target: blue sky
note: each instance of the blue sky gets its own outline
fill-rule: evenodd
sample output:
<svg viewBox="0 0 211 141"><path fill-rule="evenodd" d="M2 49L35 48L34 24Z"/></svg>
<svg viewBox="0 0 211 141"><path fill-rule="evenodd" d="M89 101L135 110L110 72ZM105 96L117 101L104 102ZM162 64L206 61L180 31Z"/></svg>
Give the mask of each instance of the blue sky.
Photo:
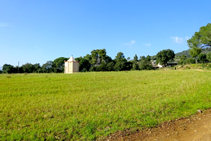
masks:
<svg viewBox="0 0 211 141"><path fill-rule="evenodd" d="M201 1L197 0L73 0L18 0L0 0L0 66L6 63L17 66L18 62L22 65L28 62L33 64L38 63L42 64L60 57L69 57L72 55L75 57L85 56L95 49L106 49L108 55L114 58L119 51L123 52L126 58L128 57L133 58L136 53L138 56L155 55L160 51L164 49L172 49L176 53L188 49L186 39L190 38L200 27L210 23L211 15L211 0L205 0Z"/></svg>

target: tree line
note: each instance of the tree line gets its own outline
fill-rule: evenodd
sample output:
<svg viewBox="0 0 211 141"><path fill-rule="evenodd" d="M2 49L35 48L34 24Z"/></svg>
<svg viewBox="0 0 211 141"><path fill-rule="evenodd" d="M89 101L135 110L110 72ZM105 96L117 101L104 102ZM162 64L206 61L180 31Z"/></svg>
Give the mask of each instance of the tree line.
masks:
<svg viewBox="0 0 211 141"><path fill-rule="evenodd" d="M151 70L155 68L152 66L151 59L152 57L148 55L146 56L140 56L139 59L136 53L133 59L131 59L128 56L127 60L122 52L118 52L114 59L107 55L107 53L105 49L98 49L96 50L91 51L91 53L86 55L87 56L75 58L75 60L79 61L79 70L80 72L93 71L121 71L126 70L124 71L133 70ZM60 73L64 72L64 61L69 59L65 57L60 57L58 58L57 58L53 61L48 61L44 64L42 66L38 63L35 64L27 63L19 67L17 66L15 67L9 64L4 64L3 67L3 73ZM163 50L158 53L157 57L158 61L160 58L160 63L162 64L166 64L169 59L173 59L175 55L173 51L171 50Z"/></svg>
<svg viewBox="0 0 211 141"><path fill-rule="evenodd" d="M4 64L2 69L2 73L53 73L51 72L59 73L64 71L64 61L68 59L69 58L62 57L60 57L58 58L53 61L48 61L44 64L42 66L38 63L35 64L27 63L19 67L20 66L15 66L15 67L9 64Z"/></svg>
<svg viewBox="0 0 211 141"><path fill-rule="evenodd" d="M127 60L122 52L118 52L114 59L107 55L106 49L99 49L91 51L91 53L86 55L87 56L75 58L75 60L79 61L79 71L83 72L90 71L112 71L135 70L150 70L154 69L151 60L156 60L156 64L160 64L161 65L166 66L168 61L172 62L176 62L179 64L191 64L200 62L204 63L211 60L211 25L210 23L205 26L202 26L199 31L194 34L191 39L187 40L188 46L190 47L189 52L182 52L187 54L185 55L175 56L174 51L169 49L160 51L154 56L140 56L139 59L136 53L133 59L131 59L128 56ZM44 64L42 66L38 63L35 64L27 63L21 66L13 66L9 64L4 64L1 73L60 73L64 72L64 61L69 59L65 57L60 57L52 61L48 61Z"/></svg>

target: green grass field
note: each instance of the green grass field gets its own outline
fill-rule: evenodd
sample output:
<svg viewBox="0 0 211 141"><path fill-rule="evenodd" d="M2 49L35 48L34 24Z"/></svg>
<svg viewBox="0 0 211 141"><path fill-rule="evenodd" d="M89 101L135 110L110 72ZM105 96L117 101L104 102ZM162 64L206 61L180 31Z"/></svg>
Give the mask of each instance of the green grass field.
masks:
<svg viewBox="0 0 211 141"><path fill-rule="evenodd" d="M161 71L145 71L113 72L97 72L69 74L30 74L0 75L0 140L53 140L89 140L102 139L110 134L120 130L129 129L132 131L155 126L159 123L181 117L185 117L196 113L196 109L206 109L211 107L211 72L206 71L184 70L165 70Z"/></svg>

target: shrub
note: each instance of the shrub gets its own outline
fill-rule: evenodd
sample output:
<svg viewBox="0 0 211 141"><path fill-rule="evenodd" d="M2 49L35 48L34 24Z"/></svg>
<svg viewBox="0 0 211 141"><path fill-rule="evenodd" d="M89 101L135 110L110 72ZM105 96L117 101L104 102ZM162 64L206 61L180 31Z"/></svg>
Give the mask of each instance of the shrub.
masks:
<svg viewBox="0 0 211 141"><path fill-rule="evenodd" d="M114 69L114 62L109 62L107 65L107 70L109 71L113 71Z"/></svg>
<svg viewBox="0 0 211 141"><path fill-rule="evenodd" d="M96 71L96 67L95 66L91 66L93 67L90 67L89 71Z"/></svg>
<svg viewBox="0 0 211 141"><path fill-rule="evenodd" d="M199 57L198 55L200 61L203 63L205 62L206 58L206 54L202 53L200 55L199 53Z"/></svg>
<svg viewBox="0 0 211 141"><path fill-rule="evenodd" d="M185 63L188 64L194 64L195 63L195 59L191 58L187 58L189 59L186 59Z"/></svg>
<svg viewBox="0 0 211 141"><path fill-rule="evenodd" d="M206 57L207 59L207 60L211 61L211 51L209 52L208 52Z"/></svg>
<svg viewBox="0 0 211 141"><path fill-rule="evenodd" d="M208 64L207 67L209 70L211 68L211 64Z"/></svg>
<svg viewBox="0 0 211 141"><path fill-rule="evenodd" d="M124 63L122 62L117 62L114 67L115 72L116 71L120 71L123 70L124 66Z"/></svg>

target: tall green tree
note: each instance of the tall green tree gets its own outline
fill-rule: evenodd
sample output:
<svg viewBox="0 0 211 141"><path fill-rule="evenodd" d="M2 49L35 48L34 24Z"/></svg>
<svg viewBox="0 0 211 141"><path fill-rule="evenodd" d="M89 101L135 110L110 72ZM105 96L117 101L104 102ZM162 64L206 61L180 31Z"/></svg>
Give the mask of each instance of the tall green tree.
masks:
<svg viewBox="0 0 211 141"><path fill-rule="evenodd" d="M196 64L197 62L197 57L202 51L202 49L209 47L211 47L211 25L209 22L206 26L202 26L199 31L200 32L195 32L191 39L187 40L188 46L190 47L189 52L190 50L190 55L195 58L196 58Z"/></svg>
<svg viewBox="0 0 211 141"><path fill-rule="evenodd" d="M151 61L151 56L148 55L146 58L146 59L148 62Z"/></svg>
<svg viewBox="0 0 211 141"><path fill-rule="evenodd" d="M97 50L99 58L100 58L100 62L104 62L105 64L106 60L106 50L104 49L99 49L101 50Z"/></svg>
<svg viewBox="0 0 211 141"><path fill-rule="evenodd" d="M107 63L112 62L113 61L111 57L107 55L106 54L105 61Z"/></svg>
<svg viewBox="0 0 211 141"><path fill-rule="evenodd" d="M88 57L88 59L91 64L92 65L96 65L97 63L101 63L102 62L107 63L111 61L109 60L113 60L108 56L106 54L106 50L104 49L99 49L91 51L91 58L89 55L85 56L87 59Z"/></svg>
<svg viewBox="0 0 211 141"><path fill-rule="evenodd" d="M140 57L139 61L143 60L147 57L143 56L140 56Z"/></svg>
<svg viewBox="0 0 211 141"><path fill-rule="evenodd" d="M53 61L54 65L54 72L64 72L64 61L68 60L68 58L64 57L61 57L57 58Z"/></svg>
<svg viewBox="0 0 211 141"><path fill-rule="evenodd" d="M83 72L88 71L89 71L89 70L91 66L91 65L87 59L80 57L74 59L78 61L79 61L79 71Z"/></svg>
<svg viewBox="0 0 211 141"><path fill-rule="evenodd" d="M152 70L153 68L151 61L151 57L149 55L146 57L144 56L140 57L139 65L139 69L142 70Z"/></svg>
<svg viewBox="0 0 211 141"><path fill-rule="evenodd" d="M188 58L184 55L180 56L179 59L180 59L178 63L181 64L185 64L187 62L185 60Z"/></svg>
<svg viewBox="0 0 211 141"><path fill-rule="evenodd" d="M114 60L116 63L114 67L115 72L116 71L120 71L125 69L125 64L127 61L125 58L124 54L122 52L118 52L117 55Z"/></svg>
<svg viewBox="0 0 211 141"><path fill-rule="evenodd" d="M42 65L42 71L46 73L49 73L54 72L54 65L53 61L47 61L46 63Z"/></svg>
<svg viewBox="0 0 211 141"><path fill-rule="evenodd" d="M5 73L13 73L14 69L14 66L13 66L9 64L4 64L3 67L2 72Z"/></svg>
<svg viewBox="0 0 211 141"><path fill-rule="evenodd" d="M42 69L41 68L40 64L39 63L35 63L37 64L34 64L34 73L40 73Z"/></svg>
<svg viewBox="0 0 211 141"><path fill-rule="evenodd" d="M86 54L88 55L84 56L84 59L88 60L91 65L92 56L90 54Z"/></svg>
<svg viewBox="0 0 211 141"><path fill-rule="evenodd" d="M121 61L126 62L127 60L125 58L124 54L122 52L118 52L116 58L115 56L115 61L118 62L123 62Z"/></svg>
<svg viewBox="0 0 211 141"><path fill-rule="evenodd" d="M137 62L138 60L138 58L136 54L135 53L134 60L135 61Z"/></svg>
<svg viewBox="0 0 211 141"><path fill-rule="evenodd" d="M90 62L92 64L90 65L95 65L97 63L98 55L98 51L97 50L93 50L92 52L91 50L91 58L92 58Z"/></svg>
<svg viewBox="0 0 211 141"><path fill-rule="evenodd" d="M118 61L114 66L114 70L116 71L120 71L124 69L124 62Z"/></svg>
<svg viewBox="0 0 211 141"><path fill-rule="evenodd" d="M106 63L102 62L96 69L98 71L107 71L107 67Z"/></svg>
<svg viewBox="0 0 211 141"><path fill-rule="evenodd" d="M31 73L35 71L35 69L34 65L30 63L25 63L27 64L22 65L23 71L27 73Z"/></svg>
<svg viewBox="0 0 211 141"><path fill-rule="evenodd" d="M189 49L190 55L195 58L195 62L197 63L197 57L202 51L202 49L198 47L191 47L193 48Z"/></svg>
<svg viewBox="0 0 211 141"><path fill-rule="evenodd" d="M114 64L115 66L114 62L109 62L106 67L108 71L114 71Z"/></svg>
<svg viewBox="0 0 211 141"><path fill-rule="evenodd" d="M137 62L134 62L132 68L132 70L139 70L139 66L138 66Z"/></svg>
<svg viewBox="0 0 211 141"><path fill-rule="evenodd" d="M139 69L138 62L138 58L136 54L135 55L133 61L132 70L138 70Z"/></svg>
<svg viewBox="0 0 211 141"><path fill-rule="evenodd" d="M165 50L163 50L159 52L158 52L156 56L157 56L156 61L156 62L162 64L160 65L165 65L166 66L168 61L171 60L173 60L175 56L174 51L169 49Z"/></svg>

